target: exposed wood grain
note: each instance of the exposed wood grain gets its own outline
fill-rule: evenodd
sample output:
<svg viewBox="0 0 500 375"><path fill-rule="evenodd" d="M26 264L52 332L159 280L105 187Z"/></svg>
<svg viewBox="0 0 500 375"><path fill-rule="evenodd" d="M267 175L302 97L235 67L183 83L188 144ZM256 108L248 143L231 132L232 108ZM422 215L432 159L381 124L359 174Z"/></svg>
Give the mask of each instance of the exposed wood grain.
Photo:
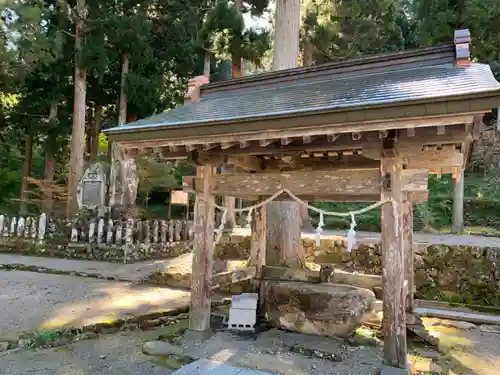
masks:
<svg viewBox="0 0 500 375"><path fill-rule="evenodd" d="M360 169L356 171L339 169L340 170L296 171L276 173L259 173L247 174L239 173L213 176L212 195L225 195L230 194L236 196L272 195L282 189L288 189L295 194L319 196L341 194L364 195L373 195L380 194L380 186L381 178L378 169ZM399 174L403 180L404 173L403 190L426 191L427 187L426 172L419 170L407 170ZM196 192L203 188L203 182L197 178L194 185Z"/></svg>
<svg viewBox="0 0 500 375"><path fill-rule="evenodd" d="M255 278L256 274L256 268L251 266L249 267L243 268L225 272L219 273L213 276L213 281L211 289L213 290L218 288L230 286L230 285Z"/></svg>
<svg viewBox="0 0 500 375"><path fill-rule="evenodd" d="M189 325L190 329L196 331L204 331L210 329L211 300L213 258L214 209L214 196L210 194L210 183L213 176L214 169L210 164L202 167L197 167L197 176L201 181L201 192L197 193L194 211L194 229L193 252L191 294L190 320Z"/></svg>
<svg viewBox="0 0 500 375"><path fill-rule="evenodd" d="M428 187L428 183L429 169L405 169L401 171L403 191L427 191Z"/></svg>
<svg viewBox="0 0 500 375"><path fill-rule="evenodd" d="M394 204L383 204L381 211L381 237L383 277L383 322L384 344L384 359L387 364L394 367L407 368L407 356L405 316L404 279L405 273L403 261L403 238L402 201L403 197L402 182L402 171L403 163L399 157L384 157L381 161L381 168L380 172L383 179L381 186L381 200L392 199Z"/></svg>
<svg viewBox="0 0 500 375"><path fill-rule="evenodd" d="M249 155L235 155L227 157L227 163L234 165L248 171L259 171L263 170L263 160L257 157Z"/></svg>
<svg viewBox="0 0 500 375"><path fill-rule="evenodd" d="M413 244L413 203L409 200L405 200L402 205L403 225L403 240L404 262L405 273L406 291L406 311L412 313L414 308L414 294L415 290L414 273Z"/></svg>
<svg viewBox="0 0 500 375"><path fill-rule="evenodd" d="M266 256L266 247L267 225L267 219L266 206L263 206L254 210L252 214L251 231L250 265L256 267L256 277L261 279L262 273L262 267L265 266Z"/></svg>
<svg viewBox="0 0 500 375"><path fill-rule="evenodd" d="M282 189L288 189L293 192L299 194L323 195L328 194L340 194L347 191L356 194L375 194L379 192L379 184L380 178L377 170L370 170L361 172L354 174L350 171L344 171L340 170L335 172L327 171L300 171L276 173L235 174L227 175L219 175L214 178L212 189L212 193L216 195L224 195L230 192L236 196L243 195L271 195ZM198 180L196 180L195 187L198 191Z"/></svg>

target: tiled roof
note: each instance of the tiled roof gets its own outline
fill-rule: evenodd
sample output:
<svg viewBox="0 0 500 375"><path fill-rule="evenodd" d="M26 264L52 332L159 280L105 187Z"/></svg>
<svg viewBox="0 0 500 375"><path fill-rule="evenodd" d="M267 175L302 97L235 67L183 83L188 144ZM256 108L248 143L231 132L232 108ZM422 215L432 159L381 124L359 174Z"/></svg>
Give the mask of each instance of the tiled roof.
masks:
<svg viewBox="0 0 500 375"><path fill-rule="evenodd" d="M256 79L253 85L247 85L248 80L226 84L228 88L208 89L199 102L187 105L109 130L110 133L186 125L213 124L220 122L270 118L323 111L330 111L408 103L423 100L451 99L458 96L484 93L500 90L500 83L496 81L489 66L482 64L473 64L469 66L457 66L448 59L423 60L418 63L400 63L402 54L397 54L398 61L380 68L370 62L355 71L336 68L305 79L301 78L308 70L296 72L290 70L290 75L295 74L293 80L284 81Z"/></svg>

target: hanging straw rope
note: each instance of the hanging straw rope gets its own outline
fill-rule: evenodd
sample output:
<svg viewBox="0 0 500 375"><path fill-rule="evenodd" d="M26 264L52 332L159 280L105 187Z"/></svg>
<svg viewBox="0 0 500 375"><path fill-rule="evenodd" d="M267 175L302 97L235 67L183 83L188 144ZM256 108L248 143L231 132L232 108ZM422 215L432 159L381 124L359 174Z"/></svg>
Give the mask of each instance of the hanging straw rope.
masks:
<svg viewBox="0 0 500 375"><path fill-rule="evenodd" d="M321 235L323 231L324 221L324 215L342 217L350 217L351 221L350 228L347 235L348 251L351 251L355 244L355 228L356 226L355 215L359 215L379 207L386 203L392 203L394 217L397 217L397 206L396 202L390 199L377 202L364 208L357 210L345 212L341 212L327 211L310 205L299 198L287 189L282 189L266 199L260 202L248 207L237 209L233 209L233 212L238 213L248 212L247 221L250 225L253 210L262 207L276 199L279 196L284 193L288 194L296 202L319 214L320 215L320 219L316 229L315 241L317 246L320 246ZM224 212L219 226L215 231L216 236L215 243L216 244L220 241L225 224L227 220L227 216L228 208L218 205L214 203L214 207ZM395 233L399 229L398 224L398 220L394 220L395 224Z"/></svg>

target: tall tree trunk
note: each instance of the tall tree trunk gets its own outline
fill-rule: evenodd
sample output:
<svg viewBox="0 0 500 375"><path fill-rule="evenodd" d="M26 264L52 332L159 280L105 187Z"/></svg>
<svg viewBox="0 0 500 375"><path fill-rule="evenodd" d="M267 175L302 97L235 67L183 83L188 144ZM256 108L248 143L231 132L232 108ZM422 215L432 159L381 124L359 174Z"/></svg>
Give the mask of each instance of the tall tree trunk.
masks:
<svg viewBox="0 0 500 375"><path fill-rule="evenodd" d="M303 66L310 66L314 64L313 56L314 50L314 44L307 38L304 45L303 58ZM303 232L312 232L313 229L309 215L308 209L306 206L300 205L301 219L301 228Z"/></svg>
<svg viewBox="0 0 500 375"><path fill-rule="evenodd" d="M301 239L301 217L299 204L295 202L283 201L276 201L269 204L267 211L268 224L267 249L268 265L277 264L289 266L300 266L304 264L304 257ZM298 67L300 19L300 0L276 0L275 37L272 67L274 71Z"/></svg>
<svg viewBox="0 0 500 375"><path fill-rule="evenodd" d="M32 163L32 157L33 135L27 135L25 142L25 157L23 167L23 172L21 185L20 200L20 215L27 215L28 211L27 201L28 199L28 186L29 184L28 179L30 174Z"/></svg>
<svg viewBox="0 0 500 375"><path fill-rule="evenodd" d="M71 218L78 210L77 195L77 187L79 182L83 175L84 159L83 161L84 151L85 125L86 95L86 72L81 66L82 34L83 36L84 19L86 14L85 5L85 0L77 0L77 13L78 19L76 24L75 43L75 52L76 56L75 63L74 100L73 120L71 142L71 153L69 170L68 187L67 218Z"/></svg>
<svg viewBox="0 0 500 375"><path fill-rule="evenodd" d="M93 114L92 110L91 110L87 119L87 122L85 128L85 145L84 156L84 160L87 164L90 160L91 146L92 142L93 126ZM84 163L84 167L85 169L85 165Z"/></svg>
<svg viewBox="0 0 500 375"><path fill-rule="evenodd" d="M101 127L102 113L103 108L101 104L96 104L95 107L94 121L91 127L91 131L90 156L90 162L94 164L97 160L99 151L99 136Z"/></svg>
<svg viewBox="0 0 500 375"><path fill-rule="evenodd" d="M129 69L129 57L127 53L124 53L123 56L120 91L119 112L118 125L126 124L127 114L127 102L126 85L126 81Z"/></svg>
<svg viewBox="0 0 500 375"><path fill-rule="evenodd" d="M232 79L237 78L239 78L243 76L242 71L242 59L240 56L234 55L232 57L232 66L231 77ZM241 0L235 0L235 6L237 10L241 13L243 9L243 1Z"/></svg>
<svg viewBox="0 0 500 375"><path fill-rule="evenodd" d="M241 57L234 55L232 57L232 63L231 78L233 79L242 77L242 61Z"/></svg>
<svg viewBox="0 0 500 375"><path fill-rule="evenodd" d="M42 212L48 215L51 215L53 204L53 184L55 165L55 150L57 139L57 132L54 128L49 134L45 146L45 161L44 172L42 202ZM57 100L53 100L51 103L49 115L49 121L53 123L53 122L57 121L58 113L58 104Z"/></svg>
<svg viewBox="0 0 500 375"><path fill-rule="evenodd" d="M204 66L203 75L210 78L211 72L211 57L210 53L206 51L204 57Z"/></svg>
<svg viewBox="0 0 500 375"><path fill-rule="evenodd" d="M304 45L303 58L303 66L312 66L314 63L314 45L310 39L306 39Z"/></svg>

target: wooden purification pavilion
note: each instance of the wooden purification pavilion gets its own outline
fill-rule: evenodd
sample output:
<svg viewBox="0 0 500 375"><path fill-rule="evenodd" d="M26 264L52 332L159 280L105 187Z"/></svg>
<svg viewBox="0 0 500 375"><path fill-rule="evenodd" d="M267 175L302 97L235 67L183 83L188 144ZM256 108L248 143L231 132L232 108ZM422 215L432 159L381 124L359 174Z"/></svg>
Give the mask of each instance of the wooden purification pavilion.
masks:
<svg viewBox="0 0 500 375"><path fill-rule="evenodd" d="M250 200L264 199L285 188L306 201L393 201L382 205L381 239L383 270L384 353L387 364L406 369L406 338L405 313L413 307L412 203L427 200L428 174L451 174L459 178L467 160L474 138L484 125L482 118L500 105L500 86L487 65L472 63L469 56L470 34L462 29L455 34L455 43L316 66L274 72L205 85L207 77L190 80L187 105L173 110L109 130L107 134L119 149L121 157L126 161L141 153L156 153L168 159L189 158L197 165L197 173L190 186L196 193L194 255L193 262L190 329L196 331L208 330L210 321L212 262L214 230L214 197L229 195ZM252 262L259 272L265 261L266 241L266 217L265 206L254 212L251 243ZM234 174L216 174L214 168L226 164L236 166ZM289 198L285 193L279 199Z"/></svg>

